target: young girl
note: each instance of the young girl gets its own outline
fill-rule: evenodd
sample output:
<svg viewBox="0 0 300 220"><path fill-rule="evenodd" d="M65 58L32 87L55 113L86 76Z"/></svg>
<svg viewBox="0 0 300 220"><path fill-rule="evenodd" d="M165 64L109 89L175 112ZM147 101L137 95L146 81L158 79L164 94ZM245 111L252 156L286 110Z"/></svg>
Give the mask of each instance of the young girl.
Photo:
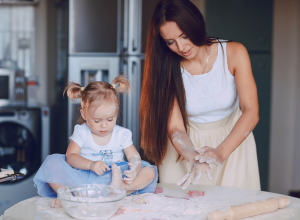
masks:
<svg viewBox="0 0 300 220"><path fill-rule="evenodd" d="M56 197L57 189L63 186L78 184L92 184L92 183L118 186L124 188L128 195L131 194L153 193L158 179L157 168L151 165L147 162L141 160L140 156L133 144L131 131L116 124L119 108L118 96L117 92L122 93L126 91L130 91L129 81L123 76L119 76L113 80L112 84L100 81L95 81L82 88L78 83L71 83L64 89L71 101L81 97L81 109L80 111L82 118L87 122L81 125L76 125L67 150L66 155L57 154L49 155L45 160L34 178L34 183L38 190L38 194L44 197ZM58 200L54 200L52 204L53 207L60 204ZM128 163L124 161L124 152L127 158ZM119 87L115 86L119 83Z"/></svg>

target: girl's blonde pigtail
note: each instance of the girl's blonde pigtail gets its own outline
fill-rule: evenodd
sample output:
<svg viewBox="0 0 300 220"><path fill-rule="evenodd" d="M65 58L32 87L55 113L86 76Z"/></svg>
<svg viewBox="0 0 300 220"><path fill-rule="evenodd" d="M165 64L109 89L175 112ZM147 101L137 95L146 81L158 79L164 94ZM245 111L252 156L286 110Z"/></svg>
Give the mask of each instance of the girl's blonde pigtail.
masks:
<svg viewBox="0 0 300 220"><path fill-rule="evenodd" d="M127 78L122 75L117 77L113 80L112 85L120 84L119 85L118 87L115 87L115 90L120 93L122 93L127 92L129 96L130 92L130 82Z"/></svg>
<svg viewBox="0 0 300 220"><path fill-rule="evenodd" d="M67 92L67 94L68 98L72 101L74 101L79 98L81 98L83 91L81 88L82 88L78 83L70 82L68 86L65 89L63 93L64 96L65 92Z"/></svg>

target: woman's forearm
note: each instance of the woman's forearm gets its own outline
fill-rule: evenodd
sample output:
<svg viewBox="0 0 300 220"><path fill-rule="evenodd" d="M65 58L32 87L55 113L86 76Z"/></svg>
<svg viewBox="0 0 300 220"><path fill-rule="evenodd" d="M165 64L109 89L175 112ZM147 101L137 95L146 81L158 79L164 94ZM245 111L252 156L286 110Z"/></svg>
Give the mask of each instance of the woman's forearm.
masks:
<svg viewBox="0 0 300 220"><path fill-rule="evenodd" d="M259 116L257 111L249 108L244 110L241 116L236 123L231 132L222 143L218 147L222 152L225 158L228 158L231 153L244 141L254 128L257 124L259 119Z"/></svg>
<svg viewBox="0 0 300 220"><path fill-rule="evenodd" d="M195 156L199 155L199 154L195 149L192 142L187 134L183 132L175 131L171 136L171 140L174 147L178 153L182 156L191 164L194 162L195 162Z"/></svg>
<svg viewBox="0 0 300 220"><path fill-rule="evenodd" d="M66 160L68 164L74 168L84 170L90 170L91 163L94 161L92 161L87 159L78 154L74 153L71 153L66 155Z"/></svg>

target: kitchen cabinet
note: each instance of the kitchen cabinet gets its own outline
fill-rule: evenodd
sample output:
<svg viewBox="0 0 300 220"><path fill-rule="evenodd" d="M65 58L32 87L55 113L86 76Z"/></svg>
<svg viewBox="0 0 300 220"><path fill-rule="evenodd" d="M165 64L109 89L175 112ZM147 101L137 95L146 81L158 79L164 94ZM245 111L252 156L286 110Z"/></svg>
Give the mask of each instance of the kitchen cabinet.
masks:
<svg viewBox="0 0 300 220"><path fill-rule="evenodd" d="M273 0L223 0L206 0L206 13L207 29L208 35L225 39L239 42L246 46L249 51L270 51L272 46L272 22Z"/></svg>
<svg viewBox="0 0 300 220"><path fill-rule="evenodd" d="M212 36L228 40L231 40L242 43L247 49L249 53L251 61L254 77L257 85L260 113L260 119L257 125L253 131L256 142L260 176L261 182L261 189L266 191L268 186L269 156L270 130L270 117L271 81L272 45L272 30L273 8L273 0L228 0L224 1L220 0L206 0L206 23L208 36Z"/></svg>

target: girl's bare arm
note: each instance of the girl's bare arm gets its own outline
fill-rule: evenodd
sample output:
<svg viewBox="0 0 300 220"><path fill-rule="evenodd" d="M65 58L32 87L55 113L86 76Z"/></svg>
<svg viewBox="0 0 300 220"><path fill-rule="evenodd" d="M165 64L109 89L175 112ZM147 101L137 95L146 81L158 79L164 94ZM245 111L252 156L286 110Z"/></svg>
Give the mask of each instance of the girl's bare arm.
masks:
<svg viewBox="0 0 300 220"><path fill-rule="evenodd" d="M130 170L125 171L124 174L128 177L124 179L127 184L131 184L140 171L141 169L141 158L134 145L132 145L124 149L125 154L128 160L128 162Z"/></svg>
<svg viewBox="0 0 300 220"><path fill-rule="evenodd" d="M110 169L108 165L105 163L101 161L92 161L85 158L80 155L81 148L80 147L80 146L73 141L71 140L66 153L66 160L70 165L71 166L78 169L87 170L92 170L99 175L102 174L100 170L101 169L103 172L103 169L110 170L108 169ZM93 170L95 163L98 163L96 162L100 163L99 166L103 167L104 168L102 169L100 167L95 170ZM99 173L98 174L98 169L99 169Z"/></svg>

